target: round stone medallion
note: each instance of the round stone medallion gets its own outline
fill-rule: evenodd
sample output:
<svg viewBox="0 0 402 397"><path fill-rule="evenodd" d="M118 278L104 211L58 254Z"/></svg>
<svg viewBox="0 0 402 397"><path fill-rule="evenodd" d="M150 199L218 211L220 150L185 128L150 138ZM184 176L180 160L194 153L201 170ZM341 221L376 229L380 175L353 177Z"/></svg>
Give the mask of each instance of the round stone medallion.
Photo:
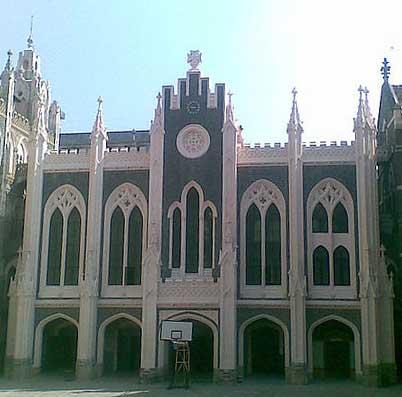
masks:
<svg viewBox="0 0 402 397"><path fill-rule="evenodd" d="M210 137L208 132L205 128L200 125L196 124L190 124L183 128L179 133L177 137L176 144L178 150L180 154L187 158L194 159L200 157L206 153L209 147L210 143Z"/></svg>

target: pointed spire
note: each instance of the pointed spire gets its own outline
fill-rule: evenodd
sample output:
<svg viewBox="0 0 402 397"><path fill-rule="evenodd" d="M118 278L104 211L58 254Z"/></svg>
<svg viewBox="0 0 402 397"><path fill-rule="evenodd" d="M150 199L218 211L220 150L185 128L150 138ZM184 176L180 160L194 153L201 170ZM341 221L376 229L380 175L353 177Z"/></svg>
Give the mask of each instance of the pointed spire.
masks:
<svg viewBox="0 0 402 397"><path fill-rule="evenodd" d="M232 100L233 93L230 90L227 95L228 95L228 103L226 106L226 121L234 121L233 111Z"/></svg>
<svg viewBox="0 0 402 397"><path fill-rule="evenodd" d="M157 128L162 128L163 124L162 119L162 96L160 91L156 97L157 101L157 106L156 106L154 115L154 119L155 120L151 121L151 133Z"/></svg>
<svg viewBox="0 0 402 397"><path fill-rule="evenodd" d="M98 108L97 113L93 127L92 132L93 136L99 136L100 133L103 137L107 138L106 131L106 129L104 125L103 112L103 100L101 96L99 96L97 102L98 100Z"/></svg>
<svg viewBox="0 0 402 397"><path fill-rule="evenodd" d="M33 40L32 36L33 30L33 15L31 16L30 33L27 39L27 43L28 49L33 49Z"/></svg>
<svg viewBox="0 0 402 397"><path fill-rule="evenodd" d="M358 128L362 128L364 127L365 117L365 112L363 100L363 94L364 90L361 85L360 85L358 89L359 95L359 101L357 114L355 120L354 118L355 124L355 133Z"/></svg>
<svg viewBox="0 0 402 397"><path fill-rule="evenodd" d="M363 91L365 95L364 109L365 113L365 118L370 127L373 128L375 125L375 121L370 108L368 98L369 91L366 86Z"/></svg>
<svg viewBox="0 0 402 397"><path fill-rule="evenodd" d="M292 103L292 108L288 125L288 132L289 134L290 130L295 130L298 128L300 133L302 130L301 123L299 114L298 109L297 101L296 97L298 92L297 91L295 87L294 87L292 91L293 98Z"/></svg>
<svg viewBox="0 0 402 397"><path fill-rule="evenodd" d="M384 82L387 82L389 78L390 72L391 67L390 66L388 61L387 58L384 58L381 69L380 70L384 80Z"/></svg>

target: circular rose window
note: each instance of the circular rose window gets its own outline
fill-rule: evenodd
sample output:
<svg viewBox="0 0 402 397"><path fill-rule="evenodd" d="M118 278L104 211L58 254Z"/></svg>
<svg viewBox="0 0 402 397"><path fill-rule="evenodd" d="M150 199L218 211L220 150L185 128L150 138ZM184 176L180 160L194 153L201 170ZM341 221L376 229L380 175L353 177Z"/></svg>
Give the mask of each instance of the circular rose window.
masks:
<svg viewBox="0 0 402 397"><path fill-rule="evenodd" d="M176 142L177 148L180 154L187 158L193 159L200 157L206 153L209 147L210 143L210 137L208 132L205 128L200 125L196 124L190 124L183 128L178 134Z"/></svg>

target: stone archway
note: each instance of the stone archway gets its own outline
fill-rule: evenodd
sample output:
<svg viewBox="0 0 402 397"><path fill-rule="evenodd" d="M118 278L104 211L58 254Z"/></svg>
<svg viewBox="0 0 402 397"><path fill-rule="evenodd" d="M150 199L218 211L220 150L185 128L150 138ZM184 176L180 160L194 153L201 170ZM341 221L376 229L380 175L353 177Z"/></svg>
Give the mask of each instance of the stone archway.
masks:
<svg viewBox="0 0 402 397"><path fill-rule="evenodd" d="M360 335L355 325L347 320L338 316L332 315L319 320L311 326L308 333L309 351L309 371L315 378L353 378L361 373Z"/></svg>
<svg viewBox="0 0 402 397"><path fill-rule="evenodd" d="M244 369L243 374L246 376L284 376L286 366L287 368L289 357L289 351L288 336L286 327L279 321L270 316L261 315L247 321L242 326L239 333L241 340L240 346L239 363Z"/></svg>
<svg viewBox="0 0 402 397"><path fill-rule="evenodd" d="M124 313L120 313L109 318L102 323L99 329L98 336L98 351L97 362L100 373L107 374L122 373L137 374L140 368L141 352L141 322L133 316Z"/></svg>
<svg viewBox="0 0 402 397"><path fill-rule="evenodd" d="M218 329L215 323L211 320L195 313L182 313L168 318L165 320L180 321L188 321L193 323L193 339L190 345L190 361L192 377L196 379L211 380L214 372L218 367L218 352L219 342ZM172 370L174 359L174 352L170 342L160 341L159 344L160 349L159 354L159 367L164 369L166 375Z"/></svg>
<svg viewBox="0 0 402 397"><path fill-rule="evenodd" d="M78 322L69 316L61 313L56 313L40 321L36 328L35 334L34 351L34 360L33 367L37 369L66 369L73 370L75 367L77 352L78 326ZM61 360L64 355L65 359Z"/></svg>

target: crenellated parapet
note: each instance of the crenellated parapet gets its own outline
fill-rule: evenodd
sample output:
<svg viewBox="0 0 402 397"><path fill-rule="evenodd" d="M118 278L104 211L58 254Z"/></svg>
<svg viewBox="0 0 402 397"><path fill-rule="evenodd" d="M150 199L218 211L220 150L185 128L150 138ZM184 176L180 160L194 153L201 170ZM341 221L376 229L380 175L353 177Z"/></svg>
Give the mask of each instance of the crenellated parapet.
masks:
<svg viewBox="0 0 402 397"><path fill-rule="evenodd" d="M316 142L303 143L302 159L304 163L325 162L355 162L355 146L354 141L349 142L347 141L322 141ZM238 149L237 164L241 166L264 164L275 164L273 163L284 164L288 162L288 143L276 143L272 144L268 143L260 144L261 143L249 144L247 143Z"/></svg>

